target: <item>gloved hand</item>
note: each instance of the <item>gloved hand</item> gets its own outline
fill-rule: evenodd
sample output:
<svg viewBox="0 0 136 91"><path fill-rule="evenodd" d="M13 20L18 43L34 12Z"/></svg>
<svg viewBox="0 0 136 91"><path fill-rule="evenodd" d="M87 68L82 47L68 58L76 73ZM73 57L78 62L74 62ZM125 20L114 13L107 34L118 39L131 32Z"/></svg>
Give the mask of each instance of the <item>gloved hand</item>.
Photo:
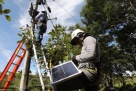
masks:
<svg viewBox="0 0 136 91"><path fill-rule="evenodd" d="M31 24L32 23L36 24L38 22L35 20L31 20Z"/></svg>
<svg viewBox="0 0 136 91"><path fill-rule="evenodd" d="M76 60L76 56L74 54L71 58L72 62L77 66L78 66L78 61Z"/></svg>
<svg viewBox="0 0 136 91"><path fill-rule="evenodd" d="M76 60L77 62L76 57L74 54L71 58L71 59L74 63Z"/></svg>

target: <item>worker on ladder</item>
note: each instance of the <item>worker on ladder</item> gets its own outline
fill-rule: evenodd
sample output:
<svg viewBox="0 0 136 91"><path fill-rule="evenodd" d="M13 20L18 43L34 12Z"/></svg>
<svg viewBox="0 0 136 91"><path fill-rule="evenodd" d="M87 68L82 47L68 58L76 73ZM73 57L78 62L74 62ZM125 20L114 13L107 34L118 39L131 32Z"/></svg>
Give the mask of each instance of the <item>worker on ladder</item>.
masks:
<svg viewBox="0 0 136 91"><path fill-rule="evenodd" d="M100 52L96 38L92 37L89 33L85 33L84 31L80 29L77 29L73 31L71 37L72 37L71 44L74 45L78 45L82 46L82 50L80 55L73 56L72 59L73 62L76 63L78 62L78 67L83 73L79 78L79 79L81 82L83 86L83 89L86 91L98 91L98 85L100 81L99 79L100 77Z"/></svg>
<svg viewBox="0 0 136 91"><path fill-rule="evenodd" d="M41 42L43 38L43 34L46 33L47 27L47 21L52 19L48 19L47 12L48 11L44 10L40 12L36 10L33 8L33 5L30 1L29 9L28 10L29 14L32 18L31 22L35 24L32 26L36 29L33 30L33 32L35 36L35 42L36 46L40 46L41 44ZM50 13L51 13L51 9L50 8L46 3L46 0L38 0L39 5L42 4L44 5L45 4L47 5L47 9L49 12Z"/></svg>
<svg viewBox="0 0 136 91"><path fill-rule="evenodd" d="M36 27L35 30L35 39L36 37L35 41L36 39L36 44L37 46L42 44L41 43L41 42L43 38L43 34L46 33L47 27L47 22L48 18L47 15L47 11L45 10L43 11L42 11L38 14L35 16L35 21L34 22L36 26L34 27Z"/></svg>

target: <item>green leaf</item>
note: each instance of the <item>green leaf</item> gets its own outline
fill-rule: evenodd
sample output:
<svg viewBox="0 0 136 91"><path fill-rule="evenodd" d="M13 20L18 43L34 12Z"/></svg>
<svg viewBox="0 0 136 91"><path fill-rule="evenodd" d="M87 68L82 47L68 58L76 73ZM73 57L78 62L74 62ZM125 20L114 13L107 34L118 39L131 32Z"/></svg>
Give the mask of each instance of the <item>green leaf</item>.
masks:
<svg viewBox="0 0 136 91"><path fill-rule="evenodd" d="M16 42L18 43L23 42L20 40L18 41Z"/></svg>
<svg viewBox="0 0 136 91"><path fill-rule="evenodd" d="M22 34L18 33L19 34L17 35L22 37Z"/></svg>
<svg viewBox="0 0 136 91"><path fill-rule="evenodd" d="M0 0L1 3L4 4L4 0Z"/></svg>
<svg viewBox="0 0 136 91"><path fill-rule="evenodd" d="M11 21L11 17L9 15L5 15L6 19L9 21Z"/></svg>
<svg viewBox="0 0 136 91"><path fill-rule="evenodd" d="M10 9L6 9L2 12L5 14L11 13L10 12L11 10Z"/></svg>
<svg viewBox="0 0 136 91"><path fill-rule="evenodd" d="M27 31L27 35L31 35L31 33L28 29Z"/></svg>
<svg viewBox="0 0 136 91"><path fill-rule="evenodd" d="M0 14L2 14L2 4L0 4Z"/></svg>

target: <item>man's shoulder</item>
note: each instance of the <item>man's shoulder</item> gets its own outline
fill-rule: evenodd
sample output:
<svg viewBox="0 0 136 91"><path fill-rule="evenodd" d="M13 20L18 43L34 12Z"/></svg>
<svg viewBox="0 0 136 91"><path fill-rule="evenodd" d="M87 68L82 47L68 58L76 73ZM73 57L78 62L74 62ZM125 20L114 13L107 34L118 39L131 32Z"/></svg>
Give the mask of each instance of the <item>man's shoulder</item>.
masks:
<svg viewBox="0 0 136 91"><path fill-rule="evenodd" d="M87 40L96 40L96 38L92 36L88 36L84 39Z"/></svg>
<svg viewBox="0 0 136 91"><path fill-rule="evenodd" d="M95 38L91 36L87 36L84 40L84 44L96 43L96 39Z"/></svg>

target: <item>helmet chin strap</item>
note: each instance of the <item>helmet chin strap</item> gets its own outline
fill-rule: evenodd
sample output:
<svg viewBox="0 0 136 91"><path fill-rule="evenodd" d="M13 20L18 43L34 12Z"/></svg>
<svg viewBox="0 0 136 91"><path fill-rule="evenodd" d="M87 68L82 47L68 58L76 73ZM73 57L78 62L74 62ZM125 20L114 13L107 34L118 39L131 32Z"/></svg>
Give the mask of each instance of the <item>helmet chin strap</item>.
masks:
<svg viewBox="0 0 136 91"><path fill-rule="evenodd" d="M79 38L83 37L86 38L87 36L91 36L89 33L81 32L77 34L78 39Z"/></svg>
<svg viewBox="0 0 136 91"><path fill-rule="evenodd" d="M92 36L88 33L83 33L83 37Z"/></svg>
<svg viewBox="0 0 136 91"><path fill-rule="evenodd" d="M83 41L84 39L83 35L79 37L76 38L78 38L77 42L77 46L78 45L82 46L83 45Z"/></svg>

